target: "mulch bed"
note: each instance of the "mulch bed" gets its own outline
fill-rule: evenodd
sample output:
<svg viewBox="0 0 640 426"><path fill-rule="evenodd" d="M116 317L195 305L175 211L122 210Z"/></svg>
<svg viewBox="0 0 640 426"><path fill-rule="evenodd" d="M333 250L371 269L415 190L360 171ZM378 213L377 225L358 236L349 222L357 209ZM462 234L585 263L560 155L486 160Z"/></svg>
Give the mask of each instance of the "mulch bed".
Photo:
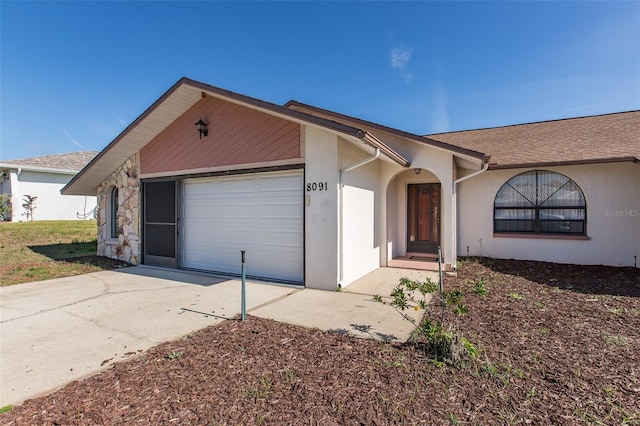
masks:
<svg viewBox="0 0 640 426"><path fill-rule="evenodd" d="M0 424L185 424L238 425L258 424L365 425L410 424L546 424L640 424L640 269L591 267L533 262L471 259L461 262L457 277L446 277L445 289L462 288L469 313L462 315L447 314L447 321L479 348L480 356L458 368L429 361L417 344L396 345L298 327L250 316L246 322L231 320L172 342L165 343L92 377L71 384L47 396L30 400L0 416ZM489 292L482 298L472 290L480 278Z"/></svg>

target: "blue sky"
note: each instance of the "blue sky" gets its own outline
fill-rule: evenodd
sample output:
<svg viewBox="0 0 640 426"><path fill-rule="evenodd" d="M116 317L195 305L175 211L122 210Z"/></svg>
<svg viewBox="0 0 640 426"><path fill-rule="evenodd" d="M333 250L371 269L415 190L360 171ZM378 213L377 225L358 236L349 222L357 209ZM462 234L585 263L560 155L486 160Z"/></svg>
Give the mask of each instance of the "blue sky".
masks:
<svg viewBox="0 0 640 426"><path fill-rule="evenodd" d="M640 2L515 2L36 2L0 1L0 160L6 160L84 150L100 150L182 76L282 105L291 99L420 134L478 128L640 109Z"/></svg>

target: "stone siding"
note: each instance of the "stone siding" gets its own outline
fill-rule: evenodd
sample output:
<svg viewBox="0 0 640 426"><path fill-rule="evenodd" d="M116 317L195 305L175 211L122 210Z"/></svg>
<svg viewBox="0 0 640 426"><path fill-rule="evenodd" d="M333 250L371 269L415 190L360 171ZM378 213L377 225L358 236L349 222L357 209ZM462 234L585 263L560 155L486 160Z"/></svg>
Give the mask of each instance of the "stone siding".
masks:
<svg viewBox="0 0 640 426"><path fill-rule="evenodd" d="M139 214L140 194L140 183L138 177L139 163L138 156L134 155L130 158L104 181L98 188L98 235L97 239L98 255L125 261L135 265L139 264L141 259L140 246L140 218ZM113 187L118 188L117 234L118 239L110 238L109 225L109 210L110 194Z"/></svg>

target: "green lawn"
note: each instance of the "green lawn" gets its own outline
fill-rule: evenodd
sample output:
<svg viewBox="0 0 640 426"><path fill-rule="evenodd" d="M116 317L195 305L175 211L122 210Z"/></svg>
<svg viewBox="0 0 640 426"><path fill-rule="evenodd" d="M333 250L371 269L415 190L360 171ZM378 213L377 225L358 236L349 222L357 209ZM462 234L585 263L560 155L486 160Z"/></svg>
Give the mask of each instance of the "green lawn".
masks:
<svg viewBox="0 0 640 426"><path fill-rule="evenodd" d="M79 221L62 221L4 222L0 223L0 285L4 286L26 282L43 280L81 274L116 267L124 262L117 262L96 256L96 238L97 232L95 220Z"/></svg>

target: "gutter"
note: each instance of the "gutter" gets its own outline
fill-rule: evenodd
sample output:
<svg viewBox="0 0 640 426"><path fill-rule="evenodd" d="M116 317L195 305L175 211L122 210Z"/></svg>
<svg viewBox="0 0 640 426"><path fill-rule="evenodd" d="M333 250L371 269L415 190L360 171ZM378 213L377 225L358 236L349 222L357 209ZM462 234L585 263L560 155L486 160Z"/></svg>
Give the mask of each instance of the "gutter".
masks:
<svg viewBox="0 0 640 426"><path fill-rule="evenodd" d="M463 181L476 176L484 172L488 169L489 165L488 161L485 161L481 170L472 173L461 178L457 179L453 182L454 186L454 192L455 194L455 189L457 184Z"/></svg>
<svg viewBox="0 0 640 426"><path fill-rule="evenodd" d="M343 283L343 208L343 198L344 174L355 169L365 165L378 159L381 152L379 147L375 147L375 151L374 154L361 160L346 166L340 170L340 179L338 203L339 216L338 217L338 230L339 234L338 251L337 262L338 260L339 277L338 288L341 288Z"/></svg>

